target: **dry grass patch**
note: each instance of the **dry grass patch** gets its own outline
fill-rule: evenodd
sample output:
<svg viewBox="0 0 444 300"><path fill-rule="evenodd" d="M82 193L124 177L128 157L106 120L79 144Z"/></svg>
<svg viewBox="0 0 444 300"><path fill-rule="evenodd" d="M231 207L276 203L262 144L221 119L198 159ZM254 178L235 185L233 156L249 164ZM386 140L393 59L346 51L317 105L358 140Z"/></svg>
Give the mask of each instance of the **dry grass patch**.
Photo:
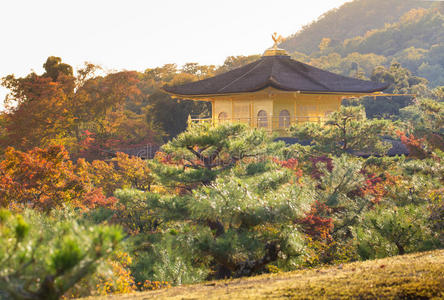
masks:
<svg viewBox="0 0 444 300"><path fill-rule="evenodd" d="M265 299L282 298L305 299L444 299L444 250L438 250L370 261L358 262L337 266L275 274L268 274L244 279L226 280L202 283L149 292L103 297L91 297L87 299L95 300L129 299L133 300L152 299Z"/></svg>

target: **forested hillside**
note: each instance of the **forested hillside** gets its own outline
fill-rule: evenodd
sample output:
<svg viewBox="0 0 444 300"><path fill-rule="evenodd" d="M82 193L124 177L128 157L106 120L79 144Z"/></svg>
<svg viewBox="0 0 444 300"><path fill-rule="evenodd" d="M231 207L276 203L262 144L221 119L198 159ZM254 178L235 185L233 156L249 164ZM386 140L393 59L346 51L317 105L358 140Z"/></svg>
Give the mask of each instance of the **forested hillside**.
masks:
<svg viewBox="0 0 444 300"><path fill-rule="evenodd" d="M346 75L370 78L374 69L379 65L388 66L395 61L408 68L413 75L426 78L432 87L444 84L444 17L442 13L442 4L438 3L433 4L417 1L372 1L358 0L346 4L340 8L329 12L316 22L306 27L301 31L285 41L281 46L291 52L293 57L319 67Z"/></svg>
<svg viewBox="0 0 444 300"><path fill-rule="evenodd" d="M344 4L340 8L331 10L324 14L316 21L306 26L299 32L295 34L282 43L282 47L292 52L297 51L309 54L317 50L320 42L324 37L329 37L338 44L343 42L346 39L365 34L368 30L383 28L385 24L395 22L405 13L414 8L422 7L427 8L431 6L430 2L414 0L356 0Z"/></svg>

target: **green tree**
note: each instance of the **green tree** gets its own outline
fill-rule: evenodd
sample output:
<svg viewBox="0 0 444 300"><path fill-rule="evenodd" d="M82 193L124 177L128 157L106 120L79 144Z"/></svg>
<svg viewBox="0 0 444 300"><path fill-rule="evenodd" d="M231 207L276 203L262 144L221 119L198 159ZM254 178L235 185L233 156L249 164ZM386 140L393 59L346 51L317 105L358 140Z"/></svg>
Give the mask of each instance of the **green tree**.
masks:
<svg viewBox="0 0 444 300"><path fill-rule="evenodd" d="M383 83L389 84L389 88L385 91L397 94L403 93L406 94L411 93L424 94L427 90L427 80L423 78L412 76L411 72L407 69L402 67L399 62L393 62L387 70L384 66L379 66L373 70L371 80Z"/></svg>
<svg viewBox="0 0 444 300"><path fill-rule="evenodd" d="M170 138L174 137L185 130L187 125L187 120L190 115L197 117L207 117L210 113L210 103L206 102L177 99L173 98L161 90L164 85L173 85L182 84L204 78L213 74L213 66L200 66L194 63L189 63L184 65L180 71L175 64L168 64L158 68L150 69L145 70L138 85L142 93L138 97L140 103L139 107L145 107L144 112L147 123L154 128L159 128Z"/></svg>
<svg viewBox="0 0 444 300"><path fill-rule="evenodd" d="M52 81L55 82L58 80L60 74L62 74L65 76L73 76L73 70L71 66L67 64L63 63L60 57L51 56L47 58L47 60L43 65L43 66L46 72L42 75L44 76L51 77Z"/></svg>
<svg viewBox="0 0 444 300"><path fill-rule="evenodd" d="M414 104L406 107L400 110L401 119L407 124L406 129L407 133L412 134L417 137L424 139L430 151L437 149L444 151L444 102L439 102L431 99L421 98L416 100Z"/></svg>
<svg viewBox="0 0 444 300"><path fill-rule="evenodd" d="M324 153L332 153L338 155L342 153L357 152L367 154L383 154L389 149L389 145L381 140L381 136L390 131L391 124L388 120L366 119L364 110L362 106L351 106L347 107L341 106L340 110L333 113L324 124L310 123L294 126L291 129L292 135L301 140L310 140L315 150Z"/></svg>
<svg viewBox="0 0 444 300"><path fill-rule="evenodd" d="M383 257L403 254L433 248L428 245L432 239L431 229L427 227L427 211L424 206L411 205L402 207L384 206L381 205L374 210L372 210L363 215L363 220L359 225L356 232L358 240L358 250L362 258L366 259Z"/></svg>
<svg viewBox="0 0 444 300"><path fill-rule="evenodd" d="M10 299L30 299L53 300L58 299L81 280L93 274L97 268L118 246L123 237L119 228L102 226L87 226L71 218L64 221L56 217L46 217L31 211L25 211L24 215L14 215L6 210L0 210L0 296Z"/></svg>
<svg viewBox="0 0 444 300"><path fill-rule="evenodd" d="M308 209L313 198L308 185L300 185L294 184L294 174L290 170L280 167L273 163L262 162L264 168L252 168L250 164L237 164L236 169L225 175L221 175L210 185L199 187L190 194L182 196L170 196L148 195L149 207L154 210L154 214L170 224L184 224L177 235L182 236L187 233L192 236L191 248L195 256L200 258L201 263L212 269L215 278L248 276L266 271L267 264L277 264L279 267L293 269L298 263L299 256L304 253L304 241L294 220L302 215Z"/></svg>
<svg viewBox="0 0 444 300"><path fill-rule="evenodd" d="M258 55L254 55L244 56L240 55L242 56L230 56L226 58L223 65L219 67L216 71L216 74L218 74L226 72L240 67L249 63L251 63L257 60L262 56Z"/></svg>
<svg viewBox="0 0 444 300"><path fill-rule="evenodd" d="M183 187L187 189L191 189L198 184L203 184L207 185L215 179L218 174L233 167L239 161L244 158L267 154L268 149L279 146L275 143L270 145L271 140L264 131L252 130L241 124L226 124L213 127L208 124L190 124L190 128L186 131L182 133L161 148L162 152L150 165L153 172L164 185L169 186Z"/></svg>
<svg viewBox="0 0 444 300"><path fill-rule="evenodd" d="M339 157L332 158L332 168L328 168L327 164L317 163L321 175L319 181L318 187L315 191L317 199L332 209L334 212L331 216L334 222L334 227L332 234L336 241L340 243L344 243L352 237L351 227L359 222L360 215L369 209L372 205L371 199L362 193L356 192L365 185L365 177L362 172L364 166L361 159L351 157L344 154Z"/></svg>
<svg viewBox="0 0 444 300"><path fill-rule="evenodd" d="M407 69L402 67L399 63L393 62L389 68L385 68L384 66L378 66L372 71L371 80L387 84L388 87L385 91L389 93L400 94L411 94L406 96L375 97L363 97L361 101L366 110L366 114L368 118L399 118L399 110L407 106L412 104L415 95L424 95L429 93L427 85L427 80L423 78L415 76Z"/></svg>

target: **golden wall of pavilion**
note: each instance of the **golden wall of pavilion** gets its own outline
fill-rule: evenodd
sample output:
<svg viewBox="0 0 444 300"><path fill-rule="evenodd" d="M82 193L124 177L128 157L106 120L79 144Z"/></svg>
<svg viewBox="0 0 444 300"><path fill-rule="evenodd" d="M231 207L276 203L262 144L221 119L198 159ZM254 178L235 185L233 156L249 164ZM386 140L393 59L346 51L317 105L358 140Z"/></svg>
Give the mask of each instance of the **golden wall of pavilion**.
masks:
<svg viewBox="0 0 444 300"><path fill-rule="evenodd" d="M213 111L212 118L214 123L227 122L245 123L253 127L259 127L270 130L285 129L296 123L309 122L323 122L326 117L331 113L339 109L341 102L342 96L329 94L305 94L289 92L285 93L277 91L275 93L271 88L264 91L243 95L221 96L212 99L212 105Z"/></svg>

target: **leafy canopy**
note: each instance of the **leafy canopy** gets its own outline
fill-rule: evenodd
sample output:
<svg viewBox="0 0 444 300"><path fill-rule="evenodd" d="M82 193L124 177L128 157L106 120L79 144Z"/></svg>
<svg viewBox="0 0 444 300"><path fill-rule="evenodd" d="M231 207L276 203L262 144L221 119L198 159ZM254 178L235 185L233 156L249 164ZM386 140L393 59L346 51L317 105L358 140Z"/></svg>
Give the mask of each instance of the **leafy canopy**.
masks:
<svg viewBox="0 0 444 300"><path fill-rule="evenodd" d="M300 126L296 125L291 128L292 135L301 140L309 140L312 144L315 150L323 153L340 155L342 153L360 153L378 155L382 155L389 149L389 145L381 140L381 136L391 131L391 124L388 120L366 119L364 110L362 106L342 106L339 110L331 114L328 120L324 124L310 123L306 123Z"/></svg>

